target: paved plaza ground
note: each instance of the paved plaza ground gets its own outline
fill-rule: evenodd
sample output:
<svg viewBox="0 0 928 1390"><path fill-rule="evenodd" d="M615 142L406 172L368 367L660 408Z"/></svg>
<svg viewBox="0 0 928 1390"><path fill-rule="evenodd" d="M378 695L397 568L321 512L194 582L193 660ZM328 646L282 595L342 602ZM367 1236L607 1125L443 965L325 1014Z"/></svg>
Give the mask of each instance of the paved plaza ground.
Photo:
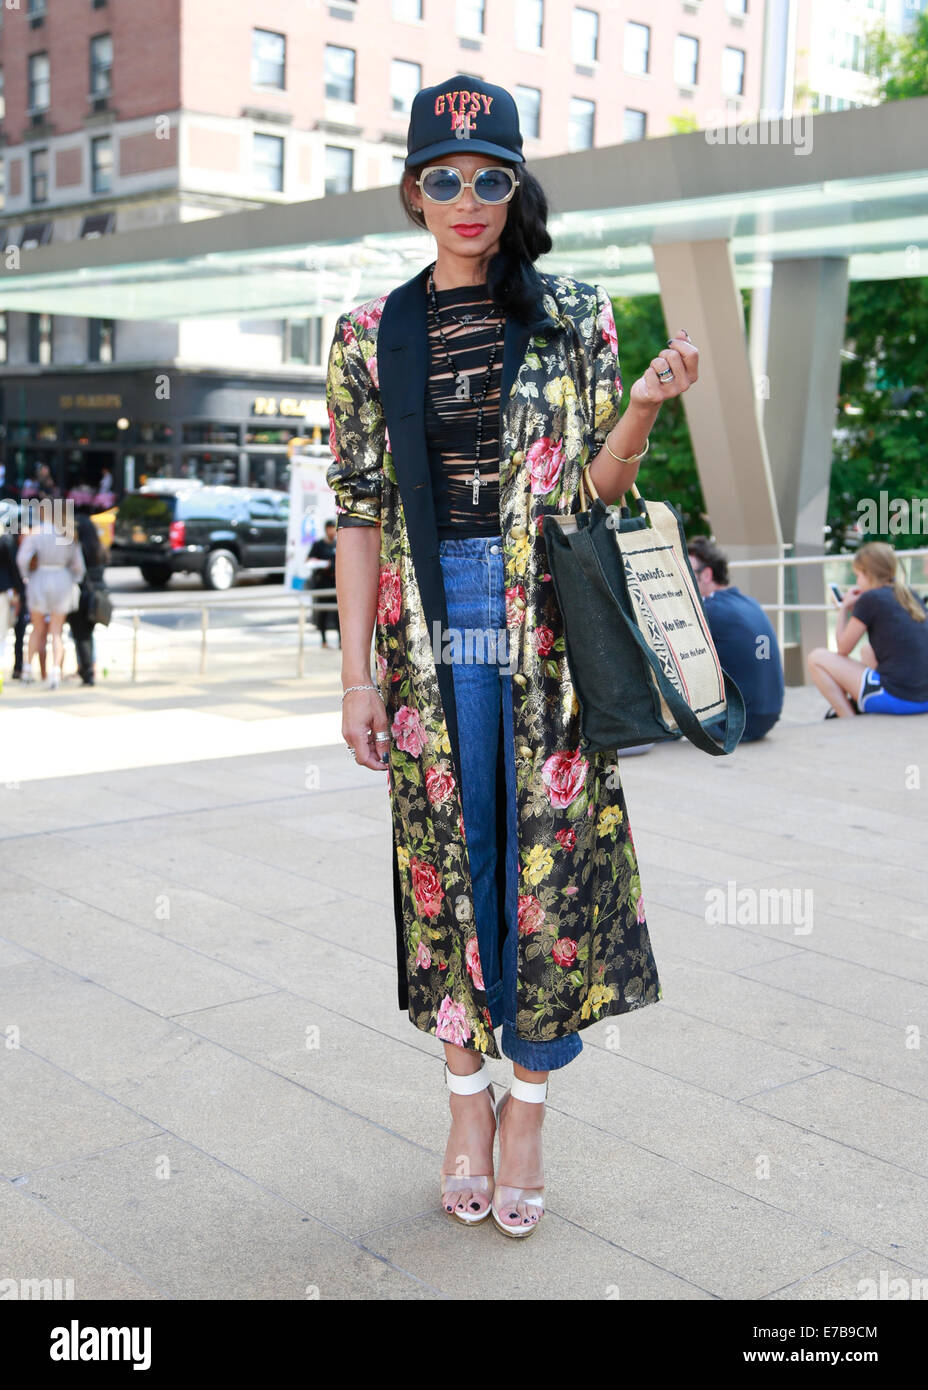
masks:
<svg viewBox="0 0 928 1390"><path fill-rule="evenodd" d="M928 844L928 719L824 720L817 692L791 688L782 722L767 740L719 760L678 744L621 763L664 1000L585 1030L581 1057L551 1077L545 1144L548 1211L538 1232L520 1245L486 1225L464 1230L437 1210L438 1175L449 1119L438 1041L414 1028L396 1006L388 805L384 780L349 762L339 736L337 653L314 653L306 678L102 684L93 690L30 691L8 683L0 700L0 1030L6 1035L0 1070L0 1278L72 1280L75 1299L270 1299L617 1298L633 1300L857 1300L879 1286L928 1291L928 1067ZM720 922L706 919L712 889L743 906ZM790 889L793 919L777 920L765 889ZM494 1079L509 1080L509 1064L490 1062Z"/></svg>

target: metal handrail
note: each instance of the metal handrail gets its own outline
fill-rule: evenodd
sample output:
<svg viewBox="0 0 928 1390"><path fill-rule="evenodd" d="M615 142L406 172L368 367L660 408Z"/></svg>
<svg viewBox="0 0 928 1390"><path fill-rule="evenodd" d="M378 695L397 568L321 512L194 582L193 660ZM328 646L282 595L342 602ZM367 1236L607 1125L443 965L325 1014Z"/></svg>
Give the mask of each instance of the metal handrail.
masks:
<svg viewBox="0 0 928 1390"><path fill-rule="evenodd" d="M142 614L171 612L188 613L200 611L201 632L199 674L206 675L209 613L211 609L250 607L290 609L296 604L298 636L297 651L297 676L302 677L305 672L305 629L306 609L311 606L322 611L337 611L336 589L332 587L309 590L294 590L278 595L257 595L249 599L245 598L242 591L233 597L217 594L202 598L198 603L158 602L147 603L143 606L113 602L113 615L122 614L132 619L131 682L136 682L138 673L138 640Z"/></svg>

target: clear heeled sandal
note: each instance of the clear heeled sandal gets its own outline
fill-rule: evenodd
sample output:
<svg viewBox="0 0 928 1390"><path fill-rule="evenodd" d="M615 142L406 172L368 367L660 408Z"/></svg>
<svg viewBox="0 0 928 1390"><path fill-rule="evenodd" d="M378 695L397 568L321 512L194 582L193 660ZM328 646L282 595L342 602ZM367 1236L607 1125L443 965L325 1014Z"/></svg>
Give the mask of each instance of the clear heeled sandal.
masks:
<svg viewBox="0 0 928 1390"><path fill-rule="evenodd" d="M521 1238L529 1235L537 1228L544 1211L544 1187L523 1188L497 1183L492 1196L490 1210L495 1224L505 1235L515 1238ZM496 1112L498 1130L502 1110L507 1100L511 1098L532 1103L545 1103L547 1096L547 1081L540 1083L528 1083L515 1076L510 1087L500 1099ZM538 1208L538 1212L520 1219L520 1225L509 1224L502 1219L504 1214L518 1217L516 1208L519 1203Z"/></svg>
<svg viewBox="0 0 928 1390"><path fill-rule="evenodd" d="M450 1216L464 1224L471 1225L479 1223L489 1218L494 1187L494 1178L488 1175L466 1175L441 1173L440 1177L442 1209ZM468 1075L458 1075L451 1072L445 1062L445 1078L447 1087L453 1094L472 1095L488 1089L495 1122L498 1115L498 1105L485 1064L475 1073ZM472 1193L471 1202L476 1197L486 1196L490 1200L484 1209L476 1212L467 1210L462 1197L458 1197L449 1205L449 1200L467 1192Z"/></svg>

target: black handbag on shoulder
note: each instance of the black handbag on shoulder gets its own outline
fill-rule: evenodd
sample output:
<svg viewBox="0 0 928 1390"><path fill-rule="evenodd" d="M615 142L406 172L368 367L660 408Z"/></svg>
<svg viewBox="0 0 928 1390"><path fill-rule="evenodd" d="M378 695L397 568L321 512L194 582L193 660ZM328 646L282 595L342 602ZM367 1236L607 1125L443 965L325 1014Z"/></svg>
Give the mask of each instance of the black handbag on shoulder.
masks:
<svg viewBox="0 0 928 1390"><path fill-rule="evenodd" d="M91 624L109 625L113 611L113 606L109 592L104 584L100 581L86 581L82 589L81 602L87 621Z"/></svg>

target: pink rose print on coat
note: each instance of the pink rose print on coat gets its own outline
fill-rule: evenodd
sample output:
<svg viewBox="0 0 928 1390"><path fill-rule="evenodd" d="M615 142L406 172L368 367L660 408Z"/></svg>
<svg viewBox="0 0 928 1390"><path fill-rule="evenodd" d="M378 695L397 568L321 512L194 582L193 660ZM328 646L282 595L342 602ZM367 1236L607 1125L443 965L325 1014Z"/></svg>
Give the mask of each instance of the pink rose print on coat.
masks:
<svg viewBox="0 0 928 1390"><path fill-rule="evenodd" d="M454 790L455 782L446 759L442 759L436 764L427 769L425 776L425 785L428 798L433 807L445 804L450 798Z"/></svg>
<svg viewBox="0 0 928 1390"><path fill-rule="evenodd" d="M544 437L530 447L526 459L532 494L544 494L549 492L556 486L562 471L564 460L564 447L561 439L554 443L549 437Z"/></svg>
<svg viewBox="0 0 928 1390"><path fill-rule="evenodd" d="M442 1000L438 1011L437 1020L436 1036L439 1040L446 1041L459 1046L463 1046L472 1033L467 1022L464 1006L453 1002L450 996L446 995Z"/></svg>
<svg viewBox="0 0 928 1390"><path fill-rule="evenodd" d="M342 329L343 342L347 345L353 345L357 340L353 325L347 318Z"/></svg>
<svg viewBox="0 0 928 1390"><path fill-rule="evenodd" d="M466 838L463 815L459 813L459 821L458 823L459 833L462 843L466 843Z"/></svg>
<svg viewBox="0 0 928 1390"><path fill-rule="evenodd" d="M384 295L366 303L354 311L354 317L363 328L369 329L375 326L382 316L386 295Z"/></svg>
<svg viewBox="0 0 928 1390"><path fill-rule="evenodd" d="M611 300L605 305L598 316L597 323L610 347L611 351L617 355L618 349L617 334Z"/></svg>
<svg viewBox="0 0 928 1390"><path fill-rule="evenodd" d="M391 726L391 731L398 747L403 751L418 757L426 743L426 734L418 711L404 704L398 710Z"/></svg>
<svg viewBox="0 0 928 1390"><path fill-rule="evenodd" d="M465 963L475 988L481 990L485 989L479 953L477 937L472 937L467 943L465 950Z"/></svg>
<svg viewBox="0 0 928 1390"><path fill-rule="evenodd" d="M588 761L582 757L579 749L574 752L560 751L554 753L544 763L542 769L542 779L547 789L550 802L554 807L563 809L574 801L582 789L589 766Z"/></svg>
<svg viewBox="0 0 928 1390"><path fill-rule="evenodd" d="M413 890L418 910L425 916L431 918L438 914L444 894L437 871L432 865L420 860L415 856L410 856L410 862Z"/></svg>
<svg viewBox="0 0 928 1390"><path fill-rule="evenodd" d="M643 901L643 896L639 893L637 904L636 918L638 924L644 924L646 919Z"/></svg>
<svg viewBox="0 0 928 1390"><path fill-rule="evenodd" d="M550 652L555 639L554 632L549 627L543 626L536 627L532 634L532 640L538 655L542 657L547 656Z"/></svg>
<svg viewBox="0 0 928 1390"><path fill-rule="evenodd" d="M428 947L421 940L417 948L416 962L417 968L428 969L431 965L431 953Z"/></svg>
<svg viewBox="0 0 928 1390"><path fill-rule="evenodd" d="M518 931L520 935L528 935L539 930L545 918L545 912L537 897L530 895L520 895L518 901Z"/></svg>
<svg viewBox="0 0 928 1390"><path fill-rule="evenodd" d="M507 630L517 628L524 620L526 604L526 596L523 584L518 584L505 590Z"/></svg>
<svg viewBox="0 0 928 1390"><path fill-rule="evenodd" d="M377 619L381 625L394 624L398 621L401 611L401 585L400 572L398 566L382 566L379 573Z"/></svg>
<svg viewBox="0 0 928 1390"><path fill-rule="evenodd" d="M570 851L574 849L576 844L576 835L573 828L562 828L555 833L555 838L558 842L565 850Z"/></svg>
<svg viewBox="0 0 928 1390"><path fill-rule="evenodd" d="M379 383L377 357L376 352L366 359L366 363L373 385L379 389Z"/></svg>
<svg viewBox="0 0 928 1390"><path fill-rule="evenodd" d="M552 949L552 956L557 964L564 968L570 968L575 964L577 955L577 943L569 938L560 938L554 945Z"/></svg>
<svg viewBox="0 0 928 1390"><path fill-rule="evenodd" d="M387 670L387 660L381 653L376 654L376 667L378 680L382 683L385 678Z"/></svg>
<svg viewBox="0 0 928 1390"><path fill-rule="evenodd" d="M389 430L387 426L385 426L385 432L384 449L386 453L392 453L389 436Z"/></svg>

